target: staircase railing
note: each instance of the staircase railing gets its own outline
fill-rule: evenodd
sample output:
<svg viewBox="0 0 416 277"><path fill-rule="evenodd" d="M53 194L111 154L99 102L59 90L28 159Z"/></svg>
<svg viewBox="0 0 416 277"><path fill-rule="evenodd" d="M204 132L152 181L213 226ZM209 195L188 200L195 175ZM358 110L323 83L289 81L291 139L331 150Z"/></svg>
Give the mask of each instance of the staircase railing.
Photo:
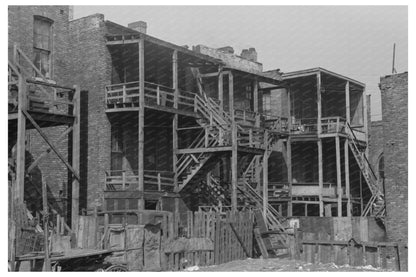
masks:
<svg viewBox="0 0 416 277"><path fill-rule="evenodd" d="M370 190L372 195L365 208L363 209L362 216L366 216L374 211L374 205L383 205L378 213L378 214L384 215L384 196L379 185L378 179L373 170L370 163L367 158L364 152L361 151L356 143L357 139L348 121L346 124L348 132L347 132L350 138L349 142L350 148L361 170Z"/></svg>
<svg viewBox="0 0 416 277"><path fill-rule="evenodd" d="M286 234L286 230L281 221L286 220L281 215L274 207L267 203L267 208L265 212L266 217L265 220L269 230L273 230L278 232L278 238L281 244L287 246L286 238L283 236ZM251 187L251 186L247 181L243 179L242 183L245 187L239 189L245 197L254 202L259 208L263 206L263 197L257 193L255 189Z"/></svg>

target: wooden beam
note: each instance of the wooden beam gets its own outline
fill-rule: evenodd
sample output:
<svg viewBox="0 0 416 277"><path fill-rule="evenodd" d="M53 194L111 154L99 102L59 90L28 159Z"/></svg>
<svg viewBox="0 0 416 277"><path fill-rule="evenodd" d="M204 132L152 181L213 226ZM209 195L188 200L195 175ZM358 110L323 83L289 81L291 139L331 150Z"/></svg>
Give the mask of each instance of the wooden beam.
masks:
<svg viewBox="0 0 416 277"><path fill-rule="evenodd" d="M324 216L323 194L323 157L322 141L320 138L317 142L318 148L318 168L319 188L319 216L322 217Z"/></svg>
<svg viewBox="0 0 416 277"><path fill-rule="evenodd" d="M259 110L258 103L258 95L259 97L258 92L259 92L258 89L258 81L256 77L253 82L253 110L256 114Z"/></svg>
<svg viewBox="0 0 416 277"><path fill-rule="evenodd" d="M176 152L178 148L178 135L177 131L178 127L178 116L176 113L173 117L172 127L173 143L173 172L175 173L174 178L174 191L177 192L179 187L178 188L177 171L177 166L176 168L177 160L177 156ZM178 107L178 97L179 93L178 86L178 51L174 49L172 57L172 75L174 94L174 108L177 109ZM176 206L176 201L175 203L175 208Z"/></svg>
<svg viewBox="0 0 416 277"><path fill-rule="evenodd" d="M139 77L140 85L139 92L140 90L139 102L138 125L138 190L143 193L144 190L144 111L145 97L144 92L145 94L144 87L145 78L144 55L144 39L140 38L138 42L139 60ZM144 200L143 195L138 201L138 209L143 211L144 207Z"/></svg>
<svg viewBox="0 0 416 277"><path fill-rule="evenodd" d="M38 156L34 162L29 166L27 170L26 175L30 173L39 163L42 159L48 155L52 150L51 146L50 148L49 146L42 154ZM59 142L73 130L73 128L74 127L70 126L57 138L57 142Z"/></svg>
<svg viewBox="0 0 416 277"><path fill-rule="evenodd" d="M292 216L293 212L292 201L292 159L291 142L291 138L289 137L287 141L286 149L287 151L287 175L289 187L289 197L290 199L288 203L288 217Z"/></svg>
<svg viewBox="0 0 416 277"><path fill-rule="evenodd" d="M219 146L221 147L199 148L176 149L176 154L184 154L199 153L218 152L228 151L232 151L232 146Z"/></svg>
<svg viewBox="0 0 416 277"><path fill-rule="evenodd" d="M200 77L202 78L206 78L215 77L220 76L218 75L222 73L216 72L211 72L213 73L209 73L201 74Z"/></svg>
<svg viewBox="0 0 416 277"><path fill-rule="evenodd" d="M232 145L231 166L231 192L232 190L231 197L231 203L232 209L233 211L237 211L237 194L238 172L238 161L237 140L237 127L235 122L233 120L232 125Z"/></svg>
<svg viewBox="0 0 416 277"><path fill-rule="evenodd" d="M268 150L266 147L266 149L263 156L263 164L262 162L263 172L263 217L265 221L266 222L267 222L267 218L268 200L268 159L269 157ZM268 139L268 134L267 129L264 134L264 141L265 145L267 145Z"/></svg>
<svg viewBox="0 0 416 277"><path fill-rule="evenodd" d="M349 81L347 81L345 87L345 92L346 108L346 119L347 123L350 123L351 116L350 115L350 92L349 85L350 85Z"/></svg>
<svg viewBox="0 0 416 277"><path fill-rule="evenodd" d="M321 73L320 71L316 74L317 94L317 131L319 136L322 132L322 124L321 120L322 116L322 108L321 89Z"/></svg>
<svg viewBox="0 0 416 277"><path fill-rule="evenodd" d="M74 107L73 111L74 119L72 137L72 165L75 171L78 173L80 168L80 105L80 90L78 86L76 86L74 96ZM71 211L71 227L74 231L78 228L79 218L79 190L80 192L79 185L79 178L73 178L72 183Z"/></svg>
<svg viewBox="0 0 416 277"><path fill-rule="evenodd" d="M233 76L232 72L229 72L228 76L229 80L229 88L228 86L229 92L229 109L230 115L232 119L233 122L235 118L234 107L234 85Z"/></svg>
<svg viewBox="0 0 416 277"><path fill-rule="evenodd" d="M44 260L44 267L43 271L47 271L48 272L52 271L51 264L51 262L49 252L49 232L48 228L49 224L49 218L47 194L47 186L46 182L45 182L42 177L42 193L43 213L43 218L44 238L44 251L45 255Z"/></svg>
<svg viewBox="0 0 416 277"><path fill-rule="evenodd" d="M220 102L220 108L222 112L223 110L224 103L223 90L223 74L221 71L218 76L218 98Z"/></svg>
<svg viewBox="0 0 416 277"><path fill-rule="evenodd" d="M292 118L291 105L292 107L291 102L291 92L290 85L287 89L287 100L288 116L288 125L289 133L292 129Z"/></svg>
<svg viewBox="0 0 416 277"><path fill-rule="evenodd" d="M337 181L337 204L338 210L337 215L338 217L342 217L342 193L341 174L341 167L340 148L340 140L339 136L336 136L335 138L336 150L336 161Z"/></svg>
<svg viewBox="0 0 416 277"><path fill-rule="evenodd" d="M179 94L178 83L178 51L176 50L174 50L172 56L172 82L173 82L172 86L174 90L174 108L177 109L178 107L178 98Z"/></svg>
<svg viewBox="0 0 416 277"><path fill-rule="evenodd" d="M367 97L365 97L365 89L364 87L362 95L363 101L363 116L364 120L363 120L364 125L365 139L366 145L368 146L368 121L367 104ZM365 152L367 157L369 157L369 148L370 147L366 147L366 151ZM371 122L371 117L370 120Z"/></svg>
<svg viewBox="0 0 416 277"><path fill-rule="evenodd" d="M39 133L44 140L52 149L58 157L66 166L72 173L76 179L77 178L79 181L79 176L77 171L74 170L74 169L65 159L59 152L54 145L50 142L49 141L46 135L42 130L39 125L38 125L27 111L23 111L23 112L26 117L31 123Z"/></svg>
<svg viewBox="0 0 416 277"><path fill-rule="evenodd" d="M352 216L351 211L352 209L351 204L350 185L349 166L349 146L348 139L345 139L344 142L344 156L345 162L344 160L345 170L345 184L346 188L347 204L347 216L350 217Z"/></svg>
<svg viewBox="0 0 416 277"><path fill-rule="evenodd" d="M23 204L24 200L24 190L25 168L25 163L26 125L26 120L25 115L27 104L26 91L27 89L26 84L23 78L19 78L18 91L18 119L17 133L16 154L16 184L13 189L13 200L15 205L19 205Z"/></svg>

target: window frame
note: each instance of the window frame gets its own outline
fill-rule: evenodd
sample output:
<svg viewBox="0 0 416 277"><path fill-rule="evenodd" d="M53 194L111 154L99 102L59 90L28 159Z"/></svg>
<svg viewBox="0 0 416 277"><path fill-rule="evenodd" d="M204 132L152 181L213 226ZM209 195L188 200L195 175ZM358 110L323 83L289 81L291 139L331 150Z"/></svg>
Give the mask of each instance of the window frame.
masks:
<svg viewBox="0 0 416 277"><path fill-rule="evenodd" d="M54 21L49 18L42 16L34 15L33 24L33 63L44 76L44 77L48 79L52 79L53 75L53 68L52 64L54 43L53 42L53 27ZM38 30L41 29L42 23L44 24L47 23L49 32L48 37L48 48L43 48L38 46L39 36L43 36L41 41L43 41L45 34ZM47 55L48 70L44 74L42 67L42 55ZM36 71L34 71L34 76L39 77ZM36 62L37 55L39 55L39 62Z"/></svg>

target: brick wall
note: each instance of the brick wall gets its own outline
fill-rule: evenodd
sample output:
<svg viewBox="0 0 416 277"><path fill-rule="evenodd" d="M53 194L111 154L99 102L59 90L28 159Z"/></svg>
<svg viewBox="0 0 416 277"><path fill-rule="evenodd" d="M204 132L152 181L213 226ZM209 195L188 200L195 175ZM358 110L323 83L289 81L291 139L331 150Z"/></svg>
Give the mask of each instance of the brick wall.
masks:
<svg viewBox="0 0 416 277"><path fill-rule="evenodd" d="M369 161L375 173L378 174L378 161L380 157L384 150L384 141L383 126L383 122L381 121L372 121L374 122L370 122L369 126L368 135L368 143Z"/></svg>
<svg viewBox="0 0 416 277"><path fill-rule="evenodd" d="M83 208L91 209L102 204L103 196L103 190L105 179L105 171L110 169L110 162L111 132L110 123L105 112L105 85L110 84L111 74L110 56L104 39L105 31L104 15L100 14L95 14L86 17L71 21L69 25L69 38L71 45L69 55L71 58L72 64L68 71L74 81L79 84L84 91L82 97L84 103L87 103L82 111L81 130L81 142L82 146L81 157L81 166L80 207Z"/></svg>
<svg viewBox="0 0 416 277"><path fill-rule="evenodd" d="M33 56L33 34L34 16L42 16L48 18L53 21L52 28L52 73L51 78L59 84L65 86L72 87L73 84L67 74L66 70L69 65L68 52L68 26L69 6L9 6L8 11L8 38L9 60L13 54L13 46L15 42L31 60ZM66 209L66 202L68 183L68 171L65 166L60 160L55 153L51 152L47 157L43 159L31 173L31 184L26 182L25 187L25 199L29 207L39 208L38 203L41 196L38 192L41 188L41 179L45 180L48 186L48 197L54 199L49 201L59 210L64 214ZM38 133L34 130L27 130L26 162L28 167L47 147L47 145ZM52 143L55 144L64 158L68 160L68 136L58 143L57 138L64 130L66 126L55 127L43 128L43 130ZM14 145L15 137L8 143Z"/></svg>
<svg viewBox="0 0 416 277"><path fill-rule="evenodd" d="M385 177L386 211L387 214L386 223L387 239L393 241L400 241L407 242L408 238L408 169L407 161L408 145L408 110L407 106L408 88L408 72L382 77L380 80L380 87L382 99L382 109L384 128L384 143Z"/></svg>

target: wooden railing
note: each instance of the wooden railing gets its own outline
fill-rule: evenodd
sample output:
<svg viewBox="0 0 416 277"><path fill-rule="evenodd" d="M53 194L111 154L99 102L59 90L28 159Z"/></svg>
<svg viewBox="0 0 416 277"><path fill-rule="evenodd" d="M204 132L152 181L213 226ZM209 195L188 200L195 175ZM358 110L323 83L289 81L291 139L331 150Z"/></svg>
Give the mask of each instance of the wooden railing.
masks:
<svg viewBox="0 0 416 277"><path fill-rule="evenodd" d="M106 91L105 96L105 101L109 108L122 104L127 105L139 104L140 90L140 81L135 81L133 82L123 83L108 85L105 88ZM169 87L149 82L144 82L144 89L145 103L148 105L154 105L175 108L175 90ZM189 111L193 111L195 99L195 93L182 90L178 90L178 108Z"/></svg>
<svg viewBox="0 0 416 277"><path fill-rule="evenodd" d="M303 118L301 119L296 119L296 120L293 125L292 123L292 128L290 131L291 133L296 134L304 134L317 133L317 119L315 118Z"/></svg>
<svg viewBox="0 0 416 277"><path fill-rule="evenodd" d="M345 126L346 122L345 118L339 117L325 117L321 119L322 133L345 133Z"/></svg>
<svg viewBox="0 0 416 277"><path fill-rule="evenodd" d="M126 170L114 170L106 172L106 191L120 191L129 190L137 188L139 178L137 170L134 170L128 173ZM151 191L172 191L174 184L174 172L168 171L144 170L144 189Z"/></svg>
<svg viewBox="0 0 416 277"><path fill-rule="evenodd" d="M33 64L31 60L20 48L15 45L13 55L13 61L9 61L8 69L9 73L9 110L12 112L17 111L18 96L17 93L18 89L17 77L20 76L30 85L26 90L27 93L23 96L27 97L27 101L23 101L23 103L28 103L26 109L30 111L46 112L49 113L71 115L74 104L73 98L75 90L74 89L58 85L54 82L44 76L37 67Z"/></svg>

